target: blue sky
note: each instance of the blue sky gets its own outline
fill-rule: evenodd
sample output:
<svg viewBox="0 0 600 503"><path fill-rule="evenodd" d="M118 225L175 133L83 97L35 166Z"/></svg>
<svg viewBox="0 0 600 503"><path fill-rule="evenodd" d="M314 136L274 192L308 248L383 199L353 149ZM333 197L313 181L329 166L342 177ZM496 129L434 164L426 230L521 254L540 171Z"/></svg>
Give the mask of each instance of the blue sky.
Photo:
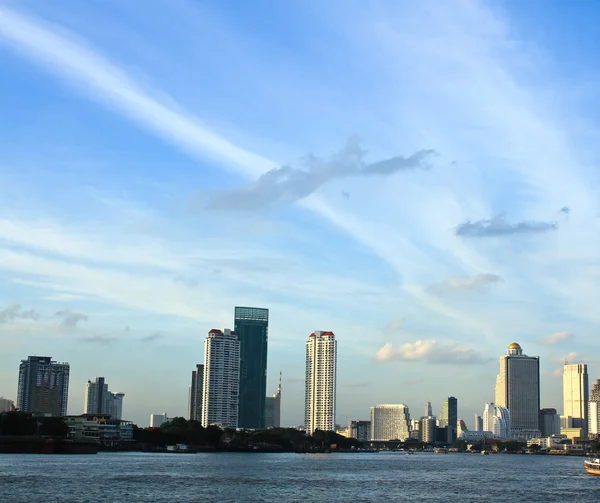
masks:
<svg viewBox="0 0 600 503"><path fill-rule="evenodd" d="M268 306L271 314L267 388L273 393L283 369L283 423L302 423L305 338L314 330L334 330L338 339L338 422L367 418L369 407L378 403L406 403L419 416L427 399L439 410L443 396L458 396L459 414L469 424L493 393L498 358L515 339L527 354L541 356L543 405L561 409L561 361L588 362L591 380L597 378L600 220L598 156L598 73L594 43L598 35L594 3L453 1L445 2L313 2L156 0L152 2L0 0L0 175L0 395L15 399L18 360L41 353L72 364L69 412L82 412L85 381L103 374L112 390L125 392L124 415L144 426L150 413L186 414L189 374L202 358L203 339L210 328L232 326L234 305Z"/></svg>

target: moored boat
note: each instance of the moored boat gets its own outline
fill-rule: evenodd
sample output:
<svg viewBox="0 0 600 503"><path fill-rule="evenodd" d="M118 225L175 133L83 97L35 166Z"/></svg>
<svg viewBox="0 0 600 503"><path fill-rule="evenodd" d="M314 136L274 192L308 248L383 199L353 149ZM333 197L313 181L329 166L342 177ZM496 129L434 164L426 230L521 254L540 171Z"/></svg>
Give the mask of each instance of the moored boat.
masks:
<svg viewBox="0 0 600 503"><path fill-rule="evenodd" d="M584 467L587 473L589 474L596 475L600 475L600 458L591 458L584 461Z"/></svg>

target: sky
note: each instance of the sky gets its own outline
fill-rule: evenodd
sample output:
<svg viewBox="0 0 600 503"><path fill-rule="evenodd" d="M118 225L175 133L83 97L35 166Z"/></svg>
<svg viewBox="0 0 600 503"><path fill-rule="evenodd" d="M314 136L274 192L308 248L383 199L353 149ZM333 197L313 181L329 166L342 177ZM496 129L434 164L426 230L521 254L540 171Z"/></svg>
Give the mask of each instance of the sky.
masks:
<svg viewBox="0 0 600 503"><path fill-rule="evenodd" d="M19 361L32 354L71 363L69 414L82 413L86 380L103 375L111 390L125 393L124 417L146 427L151 412L185 417L192 369L203 359L203 339L211 328L232 328L235 305L270 308L267 394L274 393L283 371L282 424L303 423L305 342L312 330L332 330L338 339L337 422L369 418L369 408L379 403L404 403L419 418L428 399L438 415L445 396L457 396L460 415L470 427L486 401L493 401L498 360L512 341L520 342L525 354L540 357L542 406L562 409L562 364L587 363L591 381L599 377L600 269L600 131L597 5L593 2L535 1L291 1L93 0L0 0L0 395L15 400Z"/></svg>

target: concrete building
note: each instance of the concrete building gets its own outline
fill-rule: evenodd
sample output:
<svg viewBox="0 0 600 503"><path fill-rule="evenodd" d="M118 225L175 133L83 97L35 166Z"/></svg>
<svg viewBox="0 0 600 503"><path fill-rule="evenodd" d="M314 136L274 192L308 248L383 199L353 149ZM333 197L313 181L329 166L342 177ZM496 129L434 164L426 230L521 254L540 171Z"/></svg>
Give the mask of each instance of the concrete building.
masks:
<svg viewBox="0 0 600 503"><path fill-rule="evenodd" d="M19 369L19 374L17 398L17 408L21 411L26 412L50 414L54 416L67 416L67 410L70 367L68 363L60 363L53 361L51 357L29 356L27 360L22 360Z"/></svg>
<svg viewBox="0 0 600 503"><path fill-rule="evenodd" d="M486 431L493 432L493 417L495 413L495 404L492 402L486 402L484 407L484 411L482 421L483 425L482 426L482 430L478 431Z"/></svg>
<svg viewBox="0 0 600 503"><path fill-rule="evenodd" d="M494 412L492 430L495 438L502 440L508 440L512 438L512 434L510 412L505 407L495 406Z"/></svg>
<svg viewBox="0 0 600 503"><path fill-rule="evenodd" d="M446 443L453 444L457 439L457 421L458 417L457 400L455 397L448 397L443 402L441 412L439 419L439 427L447 427L447 436Z"/></svg>
<svg viewBox="0 0 600 503"><path fill-rule="evenodd" d="M482 416L475 414L474 419L474 431L483 431L483 420Z"/></svg>
<svg viewBox="0 0 600 503"><path fill-rule="evenodd" d="M468 429L464 420L462 419L458 419L457 424L457 438L460 438L461 434L464 432L468 431Z"/></svg>
<svg viewBox="0 0 600 503"><path fill-rule="evenodd" d="M347 430L348 432L348 438L352 438L356 439L360 441L369 441L371 437L371 421L352 420L348 424Z"/></svg>
<svg viewBox="0 0 600 503"><path fill-rule="evenodd" d="M94 382L88 380L86 387L84 402L84 414L107 414L115 419L122 419L122 412L124 393L116 393L109 391L104 377L96 377Z"/></svg>
<svg viewBox="0 0 600 503"><path fill-rule="evenodd" d="M281 390L282 392L281 383L281 372L278 385L277 392L270 397L266 397L265 406L265 412L264 427L267 428L273 427L278 428L281 426Z"/></svg>
<svg viewBox="0 0 600 503"><path fill-rule="evenodd" d="M192 371L191 385L189 390L188 411L188 416L190 420L201 421L202 407L203 380L204 376L204 364L196 364L196 369Z"/></svg>
<svg viewBox="0 0 600 503"><path fill-rule="evenodd" d="M251 429L259 429L264 427L267 365L268 331L269 311L263 308L245 307L235 307L234 318L234 330L237 335L240 346L240 372L238 398L238 418L237 422L240 428Z"/></svg>
<svg viewBox="0 0 600 503"><path fill-rule="evenodd" d="M93 441L103 446L108 447L121 446L134 441L133 436L133 422L114 418L107 414L83 414L76 416L66 416L64 419L69 429L69 438L78 441Z"/></svg>
<svg viewBox="0 0 600 503"><path fill-rule="evenodd" d="M600 379L597 379L591 390L588 409L588 434L590 438L600 438Z"/></svg>
<svg viewBox="0 0 600 503"><path fill-rule="evenodd" d="M523 440L541 436L539 415L540 401L539 357L531 357L524 355L521 346L515 342L508 346L507 354L500 357L500 369L496 383L496 406L503 407L509 410L512 428L513 438Z"/></svg>
<svg viewBox="0 0 600 503"><path fill-rule="evenodd" d="M563 374L563 400L564 408L563 415L572 418L572 428L582 428L584 437L587 438L588 422L588 408L589 394L587 364L571 364L565 363Z"/></svg>
<svg viewBox="0 0 600 503"><path fill-rule="evenodd" d="M437 429L436 418L432 416L421 418L420 423L420 428L421 432L420 439L423 442L428 443L432 443L436 441L437 435L436 437Z"/></svg>
<svg viewBox="0 0 600 503"><path fill-rule="evenodd" d="M542 437L546 438L549 437L560 434L560 417L557 413L556 409L552 408L543 408L540 412L540 418Z"/></svg>
<svg viewBox="0 0 600 503"><path fill-rule="evenodd" d="M205 339L204 346L204 370L202 400L202 425L205 427L209 425L216 425L226 428L238 428L238 411L239 401L238 397L240 377L240 342L235 331L227 330L211 329ZM264 408L264 396L260 402ZM259 415L264 418L264 411Z"/></svg>
<svg viewBox="0 0 600 503"><path fill-rule="evenodd" d="M163 424L169 420L166 413L162 413L164 414L151 414L150 417L150 428L158 428L162 426L162 424Z"/></svg>
<svg viewBox="0 0 600 503"><path fill-rule="evenodd" d="M0 398L0 413L4 412L8 412L11 411L14 406L14 402L11 400L1 397Z"/></svg>
<svg viewBox="0 0 600 503"><path fill-rule="evenodd" d="M310 335L306 344L305 398L305 425L306 433L310 435L317 429L328 431L333 431L335 427L336 397L337 346L334 333L330 331L315 331Z"/></svg>
<svg viewBox="0 0 600 503"><path fill-rule="evenodd" d="M398 440L403 441L410 437L410 417L409 408L403 404L381 404L371 408L371 441L381 441Z"/></svg>
<svg viewBox="0 0 600 503"><path fill-rule="evenodd" d="M432 417L433 415L432 410L432 406L430 401L427 401L425 405L425 412L423 417Z"/></svg>

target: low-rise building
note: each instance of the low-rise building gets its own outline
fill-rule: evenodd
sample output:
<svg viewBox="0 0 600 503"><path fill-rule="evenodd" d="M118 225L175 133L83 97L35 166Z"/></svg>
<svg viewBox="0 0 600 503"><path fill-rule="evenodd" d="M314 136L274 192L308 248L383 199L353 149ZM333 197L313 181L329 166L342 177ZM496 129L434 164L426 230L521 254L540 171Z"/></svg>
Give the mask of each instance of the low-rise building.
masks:
<svg viewBox="0 0 600 503"><path fill-rule="evenodd" d="M348 427L347 429L349 438L354 438L360 441L369 441L370 437L371 425L371 421L353 420L348 423Z"/></svg>
<svg viewBox="0 0 600 503"><path fill-rule="evenodd" d="M78 441L86 441L95 442L102 446L110 447L121 445L133 441L133 422L113 418L107 414L83 414L75 416L65 416L64 419L69 429L69 438Z"/></svg>
<svg viewBox="0 0 600 503"><path fill-rule="evenodd" d="M14 405L14 401L1 397L0 398L0 413L5 412L9 412L13 409Z"/></svg>

